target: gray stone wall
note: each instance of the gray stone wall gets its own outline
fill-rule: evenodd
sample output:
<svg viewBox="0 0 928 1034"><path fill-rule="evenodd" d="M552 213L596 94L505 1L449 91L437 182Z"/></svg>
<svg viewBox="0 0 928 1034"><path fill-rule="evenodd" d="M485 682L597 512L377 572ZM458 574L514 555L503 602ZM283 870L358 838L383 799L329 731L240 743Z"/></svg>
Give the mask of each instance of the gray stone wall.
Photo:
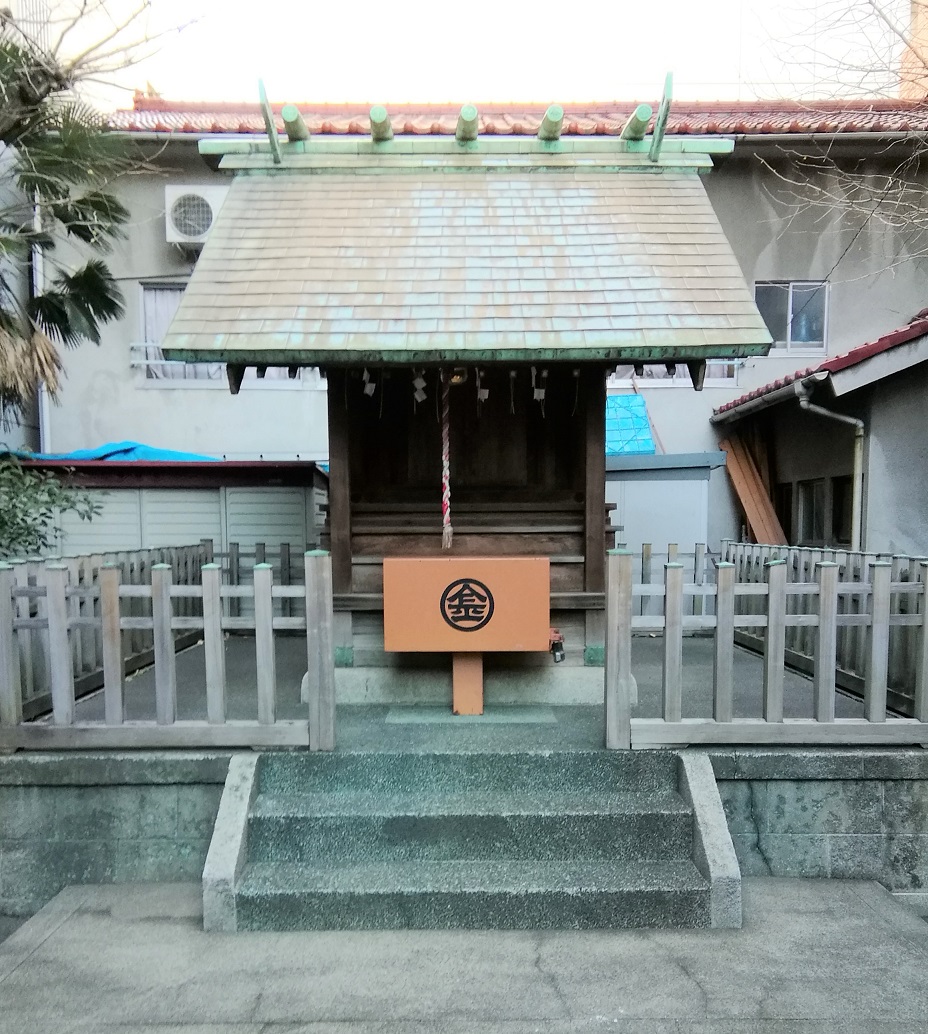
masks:
<svg viewBox="0 0 928 1034"><path fill-rule="evenodd" d="M67 884L196 880L200 878L231 754L139 752L119 754L30 754L0 758L0 916L30 916Z"/></svg>
<svg viewBox="0 0 928 1034"><path fill-rule="evenodd" d="M917 750L846 749L816 750L786 748L777 750L715 750L709 752L743 875L876 879L892 890L917 890L928 885L928 752Z"/></svg>

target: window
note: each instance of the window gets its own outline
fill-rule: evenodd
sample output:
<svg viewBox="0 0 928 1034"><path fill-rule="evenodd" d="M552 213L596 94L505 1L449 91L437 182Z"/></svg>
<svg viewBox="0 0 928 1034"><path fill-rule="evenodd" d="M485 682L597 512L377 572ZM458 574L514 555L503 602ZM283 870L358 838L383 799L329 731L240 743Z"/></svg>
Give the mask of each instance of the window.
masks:
<svg viewBox="0 0 928 1034"><path fill-rule="evenodd" d="M647 364L642 367L640 375L636 375L633 365L617 366L609 382L609 387L648 386L693 386L687 367L683 361L672 365L673 373L668 372L666 364ZM705 386L728 386L736 383L736 362L729 360L710 360L706 364Z"/></svg>
<svg viewBox="0 0 928 1034"><path fill-rule="evenodd" d="M798 546L825 546L826 515L826 482L823 478L798 482Z"/></svg>
<svg viewBox="0 0 928 1034"><path fill-rule="evenodd" d="M825 349L827 322L827 283L820 281L768 281L755 283L755 302L774 340L774 347L796 351L820 351Z"/></svg>
<svg viewBox="0 0 928 1034"><path fill-rule="evenodd" d="M190 363L166 360L160 346L178 309L185 290L185 284L170 284L142 284L142 344L132 346L132 364L144 370L144 377L147 382L162 382L162 386L176 386L178 382L214 382L225 389L226 383L224 363ZM290 381L287 368L269 367L263 379L258 379L255 367L248 367L245 374L245 382L263 386L271 384L278 386L290 385L299 386L304 377L302 369L294 381ZM322 382L317 371L313 371L317 382Z"/></svg>
<svg viewBox="0 0 928 1034"><path fill-rule="evenodd" d="M222 363L209 364L166 361L160 346L177 311L185 290L185 284L158 284L154 285L142 285L143 361L146 380L220 380L223 376Z"/></svg>

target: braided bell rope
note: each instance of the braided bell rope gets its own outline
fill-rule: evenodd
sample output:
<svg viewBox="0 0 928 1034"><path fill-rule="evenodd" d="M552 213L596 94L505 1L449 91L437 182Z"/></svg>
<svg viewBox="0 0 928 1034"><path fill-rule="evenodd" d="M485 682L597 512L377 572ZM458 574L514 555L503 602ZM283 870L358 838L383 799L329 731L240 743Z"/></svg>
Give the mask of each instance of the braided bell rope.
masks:
<svg viewBox="0 0 928 1034"><path fill-rule="evenodd" d="M442 385L442 427L441 431L442 437L442 549L451 549L453 538L453 529L451 521L450 490L450 385L449 380L443 378Z"/></svg>

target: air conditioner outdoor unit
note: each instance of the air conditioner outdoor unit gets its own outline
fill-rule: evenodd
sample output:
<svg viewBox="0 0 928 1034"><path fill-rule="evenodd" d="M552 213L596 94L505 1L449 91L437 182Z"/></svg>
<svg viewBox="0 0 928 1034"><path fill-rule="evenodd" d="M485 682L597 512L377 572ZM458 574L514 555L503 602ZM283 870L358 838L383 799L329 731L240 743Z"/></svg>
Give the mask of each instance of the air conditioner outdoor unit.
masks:
<svg viewBox="0 0 928 1034"><path fill-rule="evenodd" d="M227 185L166 185L165 191L166 242L191 245L201 244L205 241L229 189Z"/></svg>

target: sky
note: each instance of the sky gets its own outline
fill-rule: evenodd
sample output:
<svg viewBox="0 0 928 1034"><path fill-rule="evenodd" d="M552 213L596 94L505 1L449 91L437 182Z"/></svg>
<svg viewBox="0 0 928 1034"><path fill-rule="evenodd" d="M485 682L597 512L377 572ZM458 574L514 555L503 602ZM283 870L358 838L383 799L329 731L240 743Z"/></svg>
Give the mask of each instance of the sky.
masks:
<svg viewBox="0 0 928 1034"><path fill-rule="evenodd" d="M151 35L165 32L153 57L116 75L122 92L106 94L105 107L130 106L132 89L150 86L167 99L242 101L257 98L257 80L263 78L272 101L338 102L559 101L652 99L658 96L666 71L674 72L675 98L712 100L832 95L836 90L833 64L860 65L873 60L871 46L885 47L886 41L868 39L848 11L871 8L864 0L651 0L645 3L614 0L469 0L465 6L436 0L260 0L152 0L143 23ZM107 0L105 16L132 8L141 0ZM888 0L886 8L907 11L907 2ZM846 75L843 91L859 85Z"/></svg>

